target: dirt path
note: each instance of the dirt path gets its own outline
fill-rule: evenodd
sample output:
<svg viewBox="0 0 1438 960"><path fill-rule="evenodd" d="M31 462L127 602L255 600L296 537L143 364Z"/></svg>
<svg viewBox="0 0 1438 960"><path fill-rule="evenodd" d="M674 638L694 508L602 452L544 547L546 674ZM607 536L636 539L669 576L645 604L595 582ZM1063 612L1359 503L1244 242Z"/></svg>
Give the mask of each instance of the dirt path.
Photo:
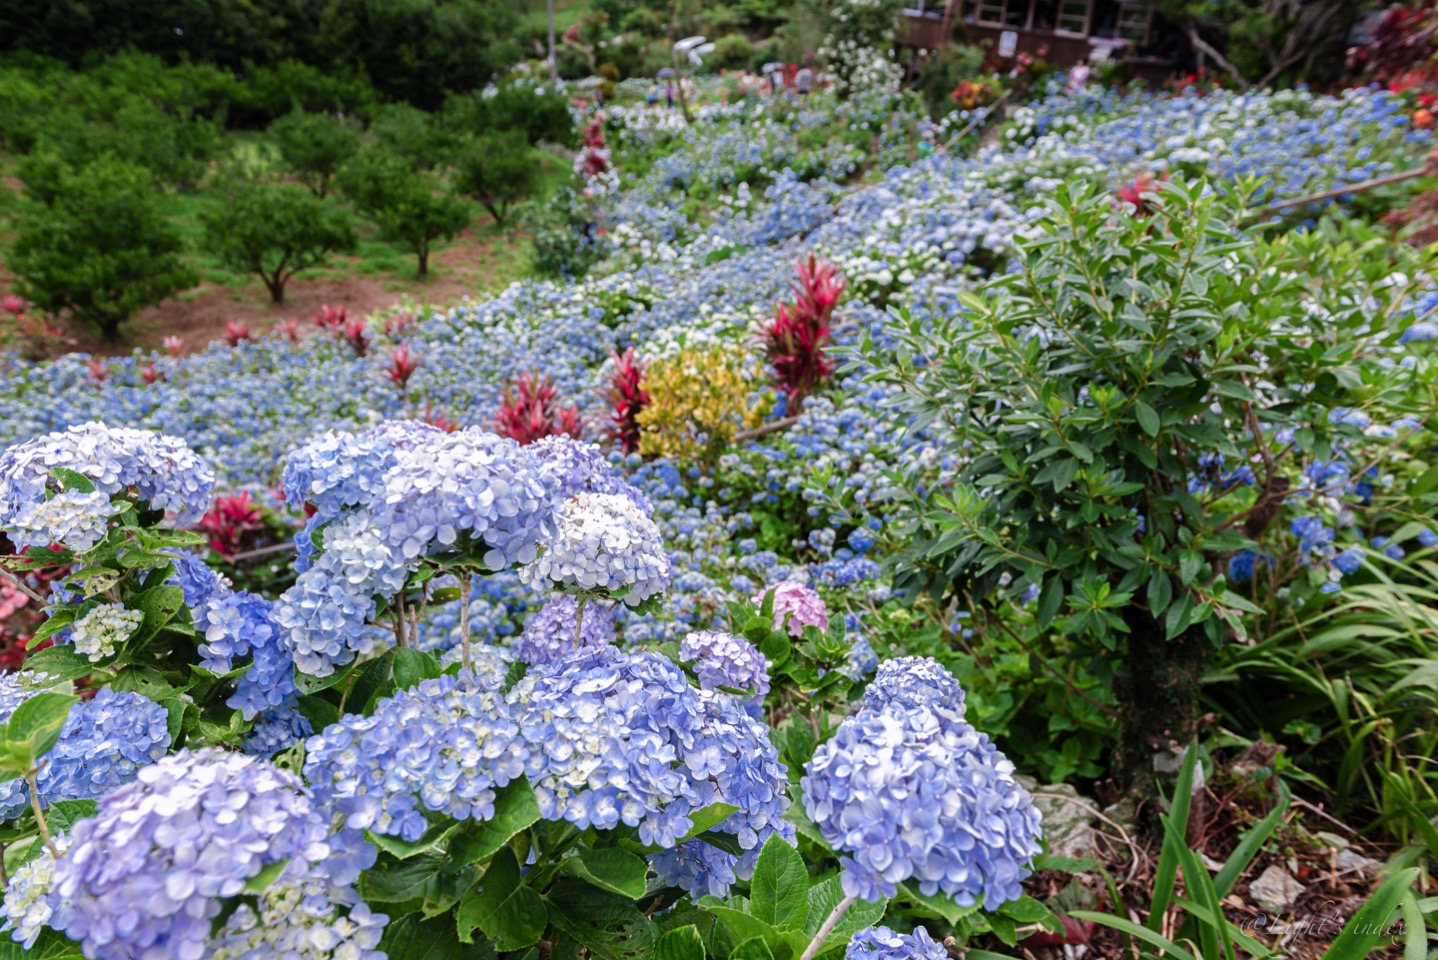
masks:
<svg viewBox="0 0 1438 960"><path fill-rule="evenodd" d="M332 266L320 275L301 275L287 284L285 304L273 305L258 278L236 289L209 283L143 310L122 327L120 341L108 344L92 332L74 328L66 329L66 350L109 356L128 356L134 349L161 350L164 336L180 336L187 352L202 349L213 340L224 340L228 321L244 321L257 336L292 317L298 317L306 331L312 314L323 304L346 307L352 315L362 316L399 305L407 297L417 306L444 307L487 290L498 290L524 274L528 258L527 238L515 232L498 234L479 225L431 255L430 276L423 281L411 276L342 274L347 258L335 258ZM9 289L11 277L0 267L0 291Z"/></svg>

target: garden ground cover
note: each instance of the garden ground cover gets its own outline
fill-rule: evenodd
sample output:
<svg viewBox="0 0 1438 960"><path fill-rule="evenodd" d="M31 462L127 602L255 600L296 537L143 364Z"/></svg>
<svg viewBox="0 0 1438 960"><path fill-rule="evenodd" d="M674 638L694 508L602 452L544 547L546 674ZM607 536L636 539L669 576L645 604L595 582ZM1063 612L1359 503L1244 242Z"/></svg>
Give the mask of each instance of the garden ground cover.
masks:
<svg viewBox="0 0 1438 960"><path fill-rule="evenodd" d="M5 446L90 420L180 437L214 470L220 491L245 492L297 525L296 498L318 506L300 567L342 550L335 531L357 510L350 493L325 499L326 479L365 460L326 448L328 431L377 432L402 453L409 428L381 427L387 421L429 418L487 427L524 374L550 377L561 404L575 404L586 435L603 441L618 353L631 349L647 366L651 395L636 454L611 456L622 485L583 493L631 499L606 509L653 511L656 538L676 573L661 609L618 609L618 630L627 646L681 644L698 632L734 625L732 608L785 581L806 584L821 595L852 674L904 654L933 655L964 682L972 716L1024 770L1049 783L1100 778L1107 749L1104 684L1089 676L1056 683L1019 646L993 641L967 611L897 598L895 572L921 529L914 504L952 485L964 462L941 415L925 419L897 371L926 370L976 317L975 290L1041 245L1041 225L1063 214L1042 206L1064 184L1089 183L1102 198L1143 174L1160 174L1259 206L1418 165L1431 145L1389 95L1367 91L1127 98L1095 89L1073 97L1056 92L1024 109L977 156L912 159L912 136L920 121L886 98L703 104L692 127L671 113L616 106L605 123L619 177L597 180L600 261L583 280L524 282L408 323L377 315L359 335L264 339L177 358L145 353L103 361L101 380L84 356L36 365L9 358L0 376ZM833 337L845 366L808 399L792 425L745 441L737 433L791 417L791 398L768 384L758 334L794 280L794 262L811 252L836 266L846 286ZM1419 389L1431 362L1431 278L1377 262L1360 268L1330 299L1315 283L1306 296L1343 331L1356 302L1364 311L1362 352ZM521 567L478 580L462 626L458 599L447 595L413 626L412 646L452 658L464 629L505 651L541 616L547 595ZM283 560L267 573L238 568L236 577L277 576L274 619L306 657L302 674L325 675L388 645L365 630L329 632L303 626L305 572ZM1296 523L1273 533L1319 577L1302 588L1316 599L1341 580L1354 542L1338 554L1328 524ZM320 720L279 695L243 718L257 727L235 738L266 754L290 748ZM391 868L427 830L399 798L388 816L367 823L386 837ZM1423 423L1339 413L1355 444L1417 434ZM1434 534L1417 516L1386 532L1421 558ZM1192 464L1195 496L1232 485L1212 458ZM817 756L787 725L778 758L796 768ZM722 870L660 859L661 869L700 886ZM558 698L593 677L545 673L543 696ZM344 765L343 738L332 725L314 760ZM420 364L402 384L385 374L405 346ZM435 677L413 700L471 696ZM1309 479L1316 494L1335 482L1330 455ZM420 709L398 692L385 710Z"/></svg>

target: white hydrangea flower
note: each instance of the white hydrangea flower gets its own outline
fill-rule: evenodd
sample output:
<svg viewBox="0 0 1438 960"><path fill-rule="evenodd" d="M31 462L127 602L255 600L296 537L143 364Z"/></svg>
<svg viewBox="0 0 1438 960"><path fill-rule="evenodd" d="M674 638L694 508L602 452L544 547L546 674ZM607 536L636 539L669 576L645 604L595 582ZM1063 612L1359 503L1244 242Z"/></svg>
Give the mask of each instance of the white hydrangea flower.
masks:
<svg viewBox="0 0 1438 960"><path fill-rule="evenodd" d="M569 592L600 598L620 598L633 607L668 587L671 569L657 525L627 497L621 495L582 493L567 502L557 535L544 544L538 559L520 570L521 580L532 585L547 579Z"/></svg>
<svg viewBox="0 0 1438 960"><path fill-rule="evenodd" d="M74 623L72 630L73 645L76 652L87 656L90 662L97 662L113 655L118 647L131 636L143 620L141 612L129 610L121 604L110 603L98 606Z"/></svg>

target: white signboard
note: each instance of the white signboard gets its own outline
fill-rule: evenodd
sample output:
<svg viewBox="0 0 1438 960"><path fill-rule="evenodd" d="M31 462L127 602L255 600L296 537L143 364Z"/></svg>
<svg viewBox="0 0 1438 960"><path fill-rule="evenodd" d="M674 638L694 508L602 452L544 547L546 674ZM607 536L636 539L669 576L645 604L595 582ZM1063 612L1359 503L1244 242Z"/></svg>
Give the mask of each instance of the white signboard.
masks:
<svg viewBox="0 0 1438 960"><path fill-rule="evenodd" d="M1004 31L999 37L998 56L1002 58L1008 58L1013 57L1017 50L1018 34L1013 31Z"/></svg>

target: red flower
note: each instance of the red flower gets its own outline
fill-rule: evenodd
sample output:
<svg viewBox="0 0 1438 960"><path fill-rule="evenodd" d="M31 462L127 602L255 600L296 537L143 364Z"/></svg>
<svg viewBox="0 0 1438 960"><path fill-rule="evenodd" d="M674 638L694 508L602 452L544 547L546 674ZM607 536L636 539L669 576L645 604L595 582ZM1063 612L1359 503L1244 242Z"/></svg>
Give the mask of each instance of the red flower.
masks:
<svg viewBox="0 0 1438 960"><path fill-rule="evenodd" d="M0 297L0 311L6 312L18 316L24 312L28 305L27 301L23 298L16 294L8 293Z"/></svg>
<svg viewBox="0 0 1438 960"><path fill-rule="evenodd" d="M514 384L505 388L500 408L496 416L495 432L523 444L531 443L546 436L568 435L579 440L582 434L577 407L561 407L555 386L548 377L526 372L521 374Z"/></svg>

